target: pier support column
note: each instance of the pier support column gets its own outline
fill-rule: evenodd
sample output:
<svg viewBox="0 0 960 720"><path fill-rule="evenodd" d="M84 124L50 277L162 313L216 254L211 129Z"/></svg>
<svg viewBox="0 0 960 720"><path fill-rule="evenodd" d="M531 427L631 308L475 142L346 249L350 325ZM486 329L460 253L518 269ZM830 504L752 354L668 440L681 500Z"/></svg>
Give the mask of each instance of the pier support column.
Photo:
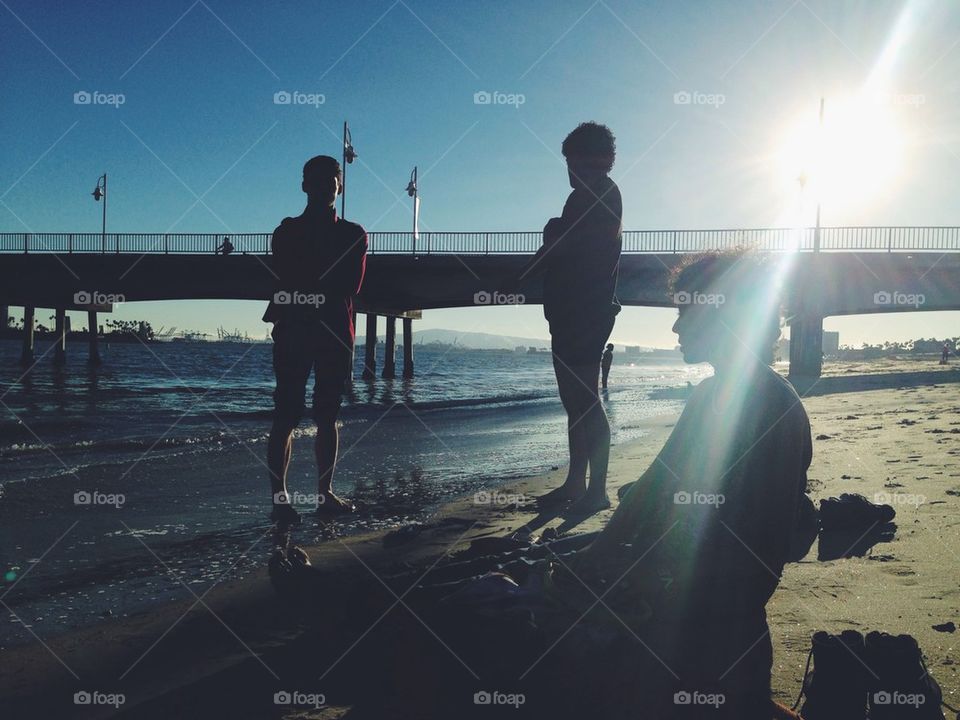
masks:
<svg viewBox="0 0 960 720"><path fill-rule="evenodd" d="M66 337L67 333L66 322L66 312L64 308L57 308L55 311L55 337L56 346L54 356L54 364L59 365L65 364L66 359Z"/></svg>
<svg viewBox="0 0 960 720"><path fill-rule="evenodd" d="M412 378L414 374L413 349L412 324L412 318L403 318L403 378Z"/></svg>
<svg viewBox="0 0 960 720"><path fill-rule="evenodd" d="M386 339L384 365L382 376L385 379L394 379L396 375L395 371L396 337L396 317L390 316L386 316Z"/></svg>
<svg viewBox="0 0 960 720"><path fill-rule="evenodd" d="M376 375L376 353L377 331L377 315L369 312L366 315L366 337L364 367L362 378L365 380L373 380Z"/></svg>
<svg viewBox="0 0 960 720"><path fill-rule="evenodd" d="M9 305L0 305L0 332L4 333L8 330L9 326L9 320L10 316L9 311Z"/></svg>
<svg viewBox="0 0 960 720"><path fill-rule="evenodd" d="M789 378L792 382L799 380L805 382L816 380L821 376L822 370L823 317L818 315L807 314L794 317L790 322L790 355Z"/></svg>
<svg viewBox="0 0 960 720"><path fill-rule="evenodd" d="M101 364L101 359L98 347L98 336L97 311L88 311L88 332L89 338L88 363L93 366L97 366Z"/></svg>
<svg viewBox="0 0 960 720"><path fill-rule="evenodd" d="M21 355L21 365L27 366L32 364L35 358L34 343L35 308L31 306L24 307L23 320L22 350Z"/></svg>

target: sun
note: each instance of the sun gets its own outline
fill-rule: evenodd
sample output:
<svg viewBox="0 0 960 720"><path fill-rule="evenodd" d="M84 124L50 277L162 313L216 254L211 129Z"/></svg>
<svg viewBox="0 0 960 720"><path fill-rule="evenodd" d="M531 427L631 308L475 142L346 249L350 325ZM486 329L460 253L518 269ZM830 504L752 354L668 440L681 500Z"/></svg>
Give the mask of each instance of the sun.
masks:
<svg viewBox="0 0 960 720"><path fill-rule="evenodd" d="M885 98L860 95L849 99L825 103L822 124L816 111L798 118L783 132L777 155L779 182L786 197L803 196L807 210L820 204L832 211L851 211L865 209L884 192L893 187L900 171L904 137Z"/></svg>

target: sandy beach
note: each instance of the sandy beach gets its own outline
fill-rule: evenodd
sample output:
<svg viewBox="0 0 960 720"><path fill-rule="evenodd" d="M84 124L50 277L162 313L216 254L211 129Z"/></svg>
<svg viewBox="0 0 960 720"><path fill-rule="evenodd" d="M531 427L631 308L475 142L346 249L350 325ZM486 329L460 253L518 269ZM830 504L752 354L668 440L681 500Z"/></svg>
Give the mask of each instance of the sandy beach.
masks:
<svg viewBox="0 0 960 720"><path fill-rule="evenodd" d="M195 595L184 585L183 600L139 616L112 620L3 652L0 692L13 716L104 717L118 714L112 705L76 706L74 692L123 693L120 717L151 718L173 716L189 704L191 717L337 718L347 716L357 693L376 691L363 685L349 659L390 623L390 612L404 612L402 596L388 581L402 571L429 567L481 537L508 535L535 517L522 501L560 483L562 468L479 497L468 497L447 505L404 542L384 542L384 532L360 535L307 548L314 565L323 568L329 581L329 605L305 610L282 603L271 586L265 567L238 582L223 582L205 594ZM915 635L948 703L960 704L957 635L945 624L960 622L960 593L956 574L960 550L960 370L927 362L887 360L877 362L828 364L822 380L810 387L804 400L814 435L814 458L809 474L809 493L814 502L849 491L889 502L897 509L895 536L867 547L858 537L839 553L861 555L820 561L827 552L816 543L801 562L788 565L778 590L767 608L775 652L774 697L789 706L797 696L813 631L876 630ZM677 418L665 415L645 422L643 438L612 448L610 491L637 478L662 445ZM335 622L348 611L337 589L374 578L385 578L383 598L370 600L392 610L375 614L370 635L345 637ZM325 704L319 707L275 705L274 692L322 693ZM563 531L582 532L601 528L612 513L610 509ZM248 552L264 557L270 541L265 537ZM559 518L537 531L561 525Z"/></svg>

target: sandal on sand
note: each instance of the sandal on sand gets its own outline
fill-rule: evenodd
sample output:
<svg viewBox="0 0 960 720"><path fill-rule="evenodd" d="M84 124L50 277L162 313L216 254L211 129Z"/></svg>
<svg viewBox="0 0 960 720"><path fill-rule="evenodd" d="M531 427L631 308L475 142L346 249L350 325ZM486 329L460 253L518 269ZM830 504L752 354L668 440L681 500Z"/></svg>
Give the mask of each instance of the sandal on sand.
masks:
<svg viewBox="0 0 960 720"><path fill-rule="evenodd" d="M891 522L897 513L891 505L878 505L871 502L861 495L857 494L844 493L838 498L832 497L820 501L820 525L822 529L827 530L865 528L875 524Z"/></svg>

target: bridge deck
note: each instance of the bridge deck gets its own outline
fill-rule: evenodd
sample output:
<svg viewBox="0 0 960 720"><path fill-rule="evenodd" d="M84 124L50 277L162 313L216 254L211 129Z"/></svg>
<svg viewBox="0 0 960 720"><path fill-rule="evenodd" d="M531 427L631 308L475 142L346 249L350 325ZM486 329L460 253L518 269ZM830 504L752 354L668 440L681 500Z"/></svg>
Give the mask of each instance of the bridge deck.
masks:
<svg viewBox="0 0 960 720"><path fill-rule="evenodd" d="M629 230L623 232L623 252L629 254L658 253L686 253L748 245L766 251L807 251L960 252L960 227L888 227L767 228L694 230ZM0 253L62 253L213 254L227 234L209 233L0 233ZM415 239L412 232L369 232L369 245L371 254L398 254L421 255L448 254L478 255L525 254L536 252L541 243L541 232L423 232ZM271 233L244 233L227 235L238 253L269 254Z"/></svg>

